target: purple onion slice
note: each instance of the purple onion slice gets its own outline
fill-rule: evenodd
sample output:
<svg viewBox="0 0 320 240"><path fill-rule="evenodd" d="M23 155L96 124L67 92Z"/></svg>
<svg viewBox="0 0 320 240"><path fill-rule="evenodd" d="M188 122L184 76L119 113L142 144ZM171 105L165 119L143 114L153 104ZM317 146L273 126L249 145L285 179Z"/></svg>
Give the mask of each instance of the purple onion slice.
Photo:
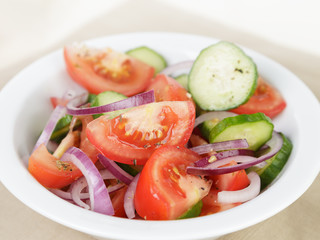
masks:
<svg viewBox="0 0 320 240"><path fill-rule="evenodd" d="M240 203L248 201L256 197L260 192L260 183L261 181L259 175L255 172L250 172L248 175L250 182L249 186L243 189L235 191L224 191L218 192L217 199L218 203Z"/></svg>
<svg viewBox="0 0 320 240"><path fill-rule="evenodd" d="M212 112L208 112L201 115L195 119L194 127L196 127L205 121L214 119L218 119L220 121L224 119L225 118L230 117L237 116L237 114L231 112L225 111L214 111Z"/></svg>
<svg viewBox="0 0 320 240"><path fill-rule="evenodd" d="M140 174L139 172L133 179L129 185L124 197L124 206L125 212L128 218L131 219L135 217L135 213L134 198L137 185Z"/></svg>
<svg viewBox="0 0 320 240"><path fill-rule="evenodd" d="M67 105L67 113L71 115L89 115L98 114L129 108L138 106L154 102L155 101L154 92L155 91L152 90L139 94L133 96L116 102L100 106L95 107L81 108L78 107L82 105L87 101L88 95L87 93L82 94L75 98L70 101Z"/></svg>
<svg viewBox="0 0 320 240"><path fill-rule="evenodd" d="M249 156L241 156L241 155L225 158L214 162L203 167L191 166L187 167L187 173L197 175L216 175L228 173L244 169L260 163L272 157L279 152L283 144L283 140L280 134L276 132L273 132L273 136L266 144L270 146L270 151L265 154L257 158ZM240 164L231 166L219 167L227 164L233 160Z"/></svg>
<svg viewBox="0 0 320 240"><path fill-rule="evenodd" d="M191 69L192 65L193 65L194 61L191 60L180 62L179 63L173 64L169 66L160 72L163 74L167 75L171 75L177 72L178 71L186 69Z"/></svg>
<svg viewBox="0 0 320 240"><path fill-rule="evenodd" d="M76 165L80 170L83 174L88 184L88 189L90 198L91 208L93 211L108 215L114 215L114 211L110 197L108 191L100 174L98 170L88 156L78 148L74 147L70 147L59 160L64 161L69 161Z"/></svg>
<svg viewBox="0 0 320 240"><path fill-rule="evenodd" d="M128 185L130 184L134 177L129 174L126 172L121 168L113 161L109 159L103 155L102 154L98 154L98 158L102 165L107 169L119 180Z"/></svg>
<svg viewBox="0 0 320 240"><path fill-rule="evenodd" d="M211 163L212 159L214 159L214 161L219 160L230 157L234 156L243 155L250 156L254 156L254 151L247 149L233 149L235 150L231 150L223 151L201 159L195 162L194 165L197 167L203 167Z"/></svg>
<svg viewBox="0 0 320 240"><path fill-rule="evenodd" d="M49 141L53 131L56 125L60 118L64 116L66 112L66 108L62 106L58 105L53 111L51 114L47 123L36 143L32 151L33 152L42 144L47 145Z"/></svg>
<svg viewBox="0 0 320 240"><path fill-rule="evenodd" d="M221 151L233 149L244 149L249 147L248 143L246 139L236 139L238 140L234 140L219 142L203 145L198 146L190 148L190 150L191 150L199 154L199 155L207 153L214 151Z"/></svg>

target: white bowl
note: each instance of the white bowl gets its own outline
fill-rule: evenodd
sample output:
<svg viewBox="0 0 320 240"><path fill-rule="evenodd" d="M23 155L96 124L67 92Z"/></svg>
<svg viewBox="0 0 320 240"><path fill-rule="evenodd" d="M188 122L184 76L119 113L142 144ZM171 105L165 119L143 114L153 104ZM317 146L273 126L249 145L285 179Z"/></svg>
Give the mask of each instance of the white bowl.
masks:
<svg viewBox="0 0 320 240"><path fill-rule="evenodd" d="M27 171L28 156L51 111L49 96L58 96L68 89L72 88L81 89L69 77L66 73L61 49L35 62L15 76L2 90L0 96L0 110L2 118L0 128L1 163L0 174L2 183L19 199L25 204L39 213L55 221L72 228L100 238L125 239L198 239L213 238L251 226L274 215L288 206L300 197L311 184L319 172L320 162L314 155L313 151L319 147L320 124L320 109L318 101L307 87L293 74L282 66L266 57L247 48L243 48L248 55L256 62L260 74L268 81L279 89L287 102L287 108L274 121L276 130L285 133L292 141L294 146L291 156L279 177L273 182L269 188L254 199L237 207L227 211L208 216L184 220L168 221L147 221L123 219L104 215L89 211L73 205L59 198L40 185ZM181 61L194 59L200 50L218 41L211 38L182 34L159 32L161 33L134 33L105 37L87 42L92 46L103 47L108 46L120 51L124 51L143 45L149 46L164 55L169 64Z"/></svg>

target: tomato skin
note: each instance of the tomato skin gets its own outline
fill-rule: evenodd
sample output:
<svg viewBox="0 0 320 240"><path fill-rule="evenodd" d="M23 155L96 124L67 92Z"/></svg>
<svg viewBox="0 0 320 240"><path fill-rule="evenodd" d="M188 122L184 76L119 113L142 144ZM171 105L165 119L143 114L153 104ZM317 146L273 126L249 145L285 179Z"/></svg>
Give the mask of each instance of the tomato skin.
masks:
<svg viewBox="0 0 320 240"><path fill-rule="evenodd" d="M55 158L52 154L50 154L44 144L42 144L33 152L29 159L28 169L31 174L37 179L37 181L47 188L61 188L66 186L72 183L76 179L82 176L81 171L75 166L72 163L68 164L69 167L65 169L63 167L59 167L59 159Z"/></svg>
<svg viewBox="0 0 320 240"><path fill-rule="evenodd" d="M268 116L268 117L273 118L283 111L286 107L286 103L279 91L267 83L259 76L257 88L254 95L250 98L248 102L236 108L229 111L239 114L251 114L261 112Z"/></svg>
<svg viewBox="0 0 320 240"><path fill-rule="evenodd" d="M162 220L177 219L191 207L203 198L208 193L211 186L211 182L202 177L186 174L186 167L191 165L202 157L183 146L162 146L153 153L142 170L138 181L134 200L137 213L144 219L153 220Z"/></svg>
<svg viewBox="0 0 320 240"><path fill-rule="evenodd" d="M126 55L127 60L130 66L130 70L126 77L122 77L121 79L114 79L110 77L101 75L97 73L89 60L81 56L73 46L66 46L64 49L64 57L66 65L67 70L70 76L73 80L81 85L85 88L91 93L98 94L104 91L115 91L123 94L127 96L131 96L144 91L149 84L154 74L154 68L136 59ZM99 53L104 54L108 56L109 52L108 51L104 52ZM99 55L92 55L93 58L97 57L99 60ZM112 74L113 69L107 69Z"/></svg>
<svg viewBox="0 0 320 240"><path fill-rule="evenodd" d="M243 189L247 187L250 183L250 181L245 171L246 170L240 170L235 172L226 174L216 175L210 176L210 179L213 180L212 188L207 196L203 198L203 207L200 215L202 216L211 214L227 210L237 206L242 203L234 203L230 204L222 203L218 203L217 196L218 192L223 191L235 191ZM223 166L230 166L238 164L234 160L228 164Z"/></svg>
<svg viewBox="0 0 320 240"><path fill-rule="evenodd" d="M75 180L83 175L81 171L77 167L71 163L63 163L57 158L50 154L44 144L42 144L32 153L29 159L28 168L29 172L37 179L39 183L48 188L61 188L66 186L70 184ZM83 129L81 136L80 149L87 154L94 164L97 160L98 150L88 141L85 130L88 123L93 119L92 116L88 116L81 118ZM68 166L65 168L62 166Z"/></svg>
<svg viewBox="0 0 320 240"><path fill-rule="evenodd" d="M150 84L147 90L154 90L155 94L155 98L157 102L164 101L184 101L191 100L192 102L191 96L176 80L170 77L163 74L159 74L153 79L152 79Z"/></svg>
<svg viewBox="0 0 320 240"><path fill-rule="evenodd" d="M114 193L111 193L111 199L112 203L115 213L113 216L119 217L126 218L126 215L124 207L124 197L128 187L126 186L118 190Z"/></svg>
<svg viewBox="0 0 320 240"><path fill-rule="evenodd" d="M246 187L250 184L250 181L245 171L246 170L240 170L235 172L225 174L217 175L210 176L210 179L214 180L213 181L213 185L217 190L222 191L233 191L240 190ZM228 166L237 165L236 161L232 161L228 164L223 166Z"/></svg>
<svg viewBox="0 0 320 240"><path fill-rule="evenodd" d="M217 200L217 195L219 191L213 187L212 187L207 196L206 196L202 199L203 205L200 215L201 216L209 215L212 214L224 211L240 205L242 204L240 203L234 203L230 204L218 203Z"/></svg>
<svg viewBox="0 0 320 240"><path fill-rule="evenodd" d="M105 116L96 119L89 124L87 130L87 136L91 143L103 154L107 157L115 161L130 164L144 165L153 152L162 145L185 145L188 141L193 129L195 114L194 107L190 101L167 101L163 102L153 103L137 107L113 119L109 119Z"/></svg>

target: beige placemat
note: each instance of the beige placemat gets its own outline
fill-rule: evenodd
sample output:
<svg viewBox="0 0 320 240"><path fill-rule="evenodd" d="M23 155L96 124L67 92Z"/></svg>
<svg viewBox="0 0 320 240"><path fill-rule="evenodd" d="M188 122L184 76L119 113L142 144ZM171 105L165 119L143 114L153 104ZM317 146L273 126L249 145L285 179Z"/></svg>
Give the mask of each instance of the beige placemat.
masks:
<svg viewBox="0 0 320 240"><path fill-rule="evenodd" d="M66 42L78 41L108 35L127 32L148 31L161 31L180 32L204 35L235 42L255 50L277 61L289 69L304 81L320 100L320 74L319 70L320 62L319 57L308 55L291 49L287 49L241 31L241 29L232 29L220 23L211 21L168 6L158 1L138 0L129 2L123 6L106 15L99 16L82 29L71 33L61 42L56 44L55 48L61 48ZM241 231L224 236L221 240L245 239L276 240L288 239L297 240L304 239L313 240L320 239L320 175L302 197L282 212L260 223ZM66 239L71 240L89 240L93 238L77 231L65 227L42 216L25 206L10 193L0 184L0 239L13 240L19 239L36 240ZM39 57L53 50L49 49L33 56L24 56L18 59L16 64L0 73L0 88L21 69Z"/></svg>

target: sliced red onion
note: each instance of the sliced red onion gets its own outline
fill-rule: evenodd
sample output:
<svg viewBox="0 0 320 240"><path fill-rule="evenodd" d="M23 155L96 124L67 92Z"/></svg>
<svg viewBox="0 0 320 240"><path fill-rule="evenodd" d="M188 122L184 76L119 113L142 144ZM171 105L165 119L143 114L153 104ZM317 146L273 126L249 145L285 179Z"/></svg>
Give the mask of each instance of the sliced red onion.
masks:
<svg viewBox="0 0 320 240"><path fill-rule="evenodd" d="M240 203L248 201L256 197L260 192L260 180L261 182L259 175L255 172L250 172L248 175L250 182L249 186L241 190L233 191L224 191L218 192L217 199L218 203Z"/></svg>
<svg viewBox="0 0 320 240"><path fill-rule="evenodd" d="M211 163L210 159L215 158L214 161L219 160L230 157L234 156L243 155L250 156L254 156L254 151L247 149L233 149L235 150L231 150L223 151L201 159L195 162L194 165L198 167L203 167Z"/></svg>
<svg viewBox="0 0 320 240"><path fill-rule="evenodd" d="M113 215L114 211L110 197L108 191L100 174L98 170L88 156L78 148L74 147L70 147L59 160L64 161L69 161L76 165L80 170L83 174L88 184L89 196L90 196L91 208L93 211L109 215Z"/></svg>
<svg viewBox="0 0 320 240"><path fill-rule="evenodd" d="M49 140L47 144L47 148L49 152L56 152L54 151L58 148L59 144L53 141Z"/></svg>
<svg viewBox="0 0 320 240"><path fill-rule="evenodd" d="M128 218L131 219L135 217L135 213L134 198L137 185L140 174L139 172L133 179L129 185L124 197L124 206L125 212Z"/></svg>
<svg viewBox="0 0 320 240"><path fill-rule="evenodd" d="M221 151L233 149L238 149L247 148L249 147L248 143L246 139L236 139L238 140L234 140L219 142L203 145L197 146L189 149L191 150L199 154L199 155L207 153L214 151Z"/></svg>
<svg viewBox="0 0 320 240"><path fill-rule="evenodd" d="M191 69L192 65L193 65L194 61L190 60L189 61L185 61L174 64L171 65L166 68L165 69L161 71L161 73L167 75L171 75L176 72L180 70L189 69Z"/></svg>
<svg viewBox="0 0 320 240"><path fill-rule="evenodd" d="M238 115L236 114L231 112L225 111L214 111L212 112L208 112L201 115L195 119L194 127L196 127L205 121L216 119L218 119L220 121L225 118L229 117L233 117Z"/></svg>
<svg viewBox="0 0 320 240"><path fill-rule="evenodd" d="M86 179L85 181L85 177L81 177L73 183L71 185L69 191L63 191L59 189L50 189L51 192L60 197L67 200L73 200L74 203L78 205L87 209L91 208L90 207L89 205L84 203L82 200L87 199L91 198L90 197L88 192L82 192L88 185ZM101 177L104 179L115 179L115 177L106 169L102 169L104 170L100 170ZM120 189L126 185L122 183L118 183L118 184L112 186L108 186L108 192L111 193Z"/></svg>
<svg viewBox="0 0 320 240"><path fill-rule="evenodd" d="M272 157L279 152L283 144L283 140L280 134L276 132L273 132L273 136L266 144L270 146L270 151L263 155L257 158L249 156L240 156L242 155L230 157L219 160L216 161L203 167L191 166L187 167L187 173L197 175L216 175L228 173L244 169L260 163ZM240 164L229 166L223 167L219 167L227 164L232 161L233 160Z"/></svg>
<svg viewBox="0 0 320 240"><path fill-rule="evenodd" d="M80 108L79 107L87 101L88 95L87 93L81 95L77 97L70 101L67 105L67 113L73 115L86 115L99 114L118 110L123 109L134 107L146 104L151 103L155 101L154 95L154 91L150 89L150 91L145 92L116 102L96 107Z"/></svg>
<svg viewBox="0 0 320 240"><path fill-rule="evenodd" d="M119 180L128 185L130 184L134 177L129 174L126 172L121 168L113 161L109 159L103 155L102 154L98 154L98 158L102 165L107 169Z"/></svg>
<svg viewBox="0 0 320 240"><path fill-rule="evenodd" d="M53 111L51 114L49 119L46 125L36 143L32 151L32 152L36 150L41 144L44 144L46 146L49 140L56 125L60 118L64 116L66 112L66 108L62 106L58 105Z"/></svg>

